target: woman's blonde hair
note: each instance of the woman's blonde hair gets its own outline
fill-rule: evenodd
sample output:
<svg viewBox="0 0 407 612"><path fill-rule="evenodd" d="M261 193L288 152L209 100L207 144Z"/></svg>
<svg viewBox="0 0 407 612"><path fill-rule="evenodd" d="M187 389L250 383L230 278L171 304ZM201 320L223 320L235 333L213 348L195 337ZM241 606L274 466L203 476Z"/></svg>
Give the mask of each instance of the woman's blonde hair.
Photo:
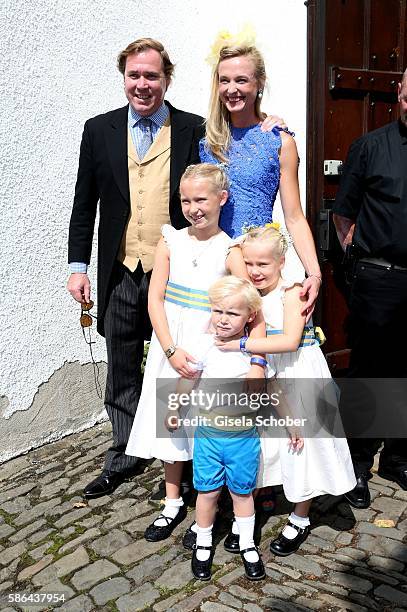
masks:
<svg viewBox="0 0 407 612"><path fill-rule="evenodd" d="M201 164L190 165L187 167L180 179L180 183L186 179L206 179L211 182L217 191L229 191L229 181L224 169L213 164L205 163L199 163Z"/></svg>
<svg viewBox="0 0 407 612"><path fill-rule="evenodd" d="M249 280L236 277L237 276L230 275L221 278L213 284L211 286L208 292L210 303L216 303L232 296L237 295L242 296L245 300L250 313L256 312L261 309L262 302L261 298L257 290Z"/></svg>
<svg viewBox="0 0 407 612"><path fill-rule="evenodd" d="M265 242L270 247L272 254L275 259L278 259L284 256L288 247L288 243L286 238L280 230L274 227L261 226L259 227L250 229L244 236L241 245L243 249L245 244L249 244L255 242Z"/></svg>
<svg viewBox="0 0 407 612"><path fill-rule="evenodd" d="M227 152L230 142L230 113L220 99L219 94L219 76L218 72L220 62L227 59L244 56L252 60L254 65L254 73L259 89L263 89L266 81L266 73L264 59L256 47L252 45L243 45L241 46L226 46L221 49L219 53L219 58L214 68L212 76L212 85L209 105L208 116L206 123L206 145L215 157L222 162L227 162ZM261 97L257 95L255 103L255 112L260 121L264 118L260 109Z"/></svg>

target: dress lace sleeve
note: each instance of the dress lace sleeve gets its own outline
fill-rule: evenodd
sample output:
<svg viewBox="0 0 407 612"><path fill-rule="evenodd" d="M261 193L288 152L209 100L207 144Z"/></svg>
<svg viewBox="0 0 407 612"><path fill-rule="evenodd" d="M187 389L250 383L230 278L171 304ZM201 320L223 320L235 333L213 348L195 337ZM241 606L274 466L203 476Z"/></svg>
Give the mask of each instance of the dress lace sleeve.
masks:
<svg viewBox="0 0 407 612"><path fill-rule="evenodd" d="M206 162L211 163L213 163L213 159L208 150L206 146L206 141L204 138L199 141L199 156L202 163Z"/></svg>
<svg viewBox="0 0 407 612"><path fill-rule="evenodd" d="M171 246L176 238L177 230L169 224L164 224L161 229L161 233L168 248L171 249Z"/></svg>
<svg viewBox="0 0 407 612"><path fill-rule="evenodd" d="M228 256L232 248L237 247L239 247L240 248L244 240L244 235L242 235L230 240L227 251L227 254Z"/></svg>

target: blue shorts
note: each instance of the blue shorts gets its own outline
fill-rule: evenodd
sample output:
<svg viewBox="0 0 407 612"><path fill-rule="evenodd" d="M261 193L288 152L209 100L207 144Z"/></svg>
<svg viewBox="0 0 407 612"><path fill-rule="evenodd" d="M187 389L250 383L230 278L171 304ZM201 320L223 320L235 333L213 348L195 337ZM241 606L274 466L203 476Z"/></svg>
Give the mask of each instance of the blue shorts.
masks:
<svg viewBox="0 0 407 612"><path fill-rule="evenodd" d="M209 427L198 427L195 432L193 456L193 485L199 491L206 492L216 490L226 484L229 490L237 494L249 494L255 489L259 464L260 450L260 444L256 428L240 431L224 431Z"/></svg>

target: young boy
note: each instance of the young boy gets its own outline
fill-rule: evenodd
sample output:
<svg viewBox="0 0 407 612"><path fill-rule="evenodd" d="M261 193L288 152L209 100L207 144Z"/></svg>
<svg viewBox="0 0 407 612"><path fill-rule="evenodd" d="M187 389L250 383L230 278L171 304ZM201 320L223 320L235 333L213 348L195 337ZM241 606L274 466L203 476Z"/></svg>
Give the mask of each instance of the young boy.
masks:
<svg viewBox="0 0 407 612"><path fill-rule="evenodd" d="M210 580L213 553L212 542L212 531L218 499L223 485L228 486L233 502L233 508L239 531L239 544L247 578L260 581L265 575L264 567L253 539L255 513L252 493L255 488L260 454L260 444L255 425L256 414L250 407L244 388L243 380L237 384L233 379L244 379L253 362L263 365L268 376L272 373L266 360L243 353L223 353L214 344L214 337L206 333L200 346L202 374L198 382L181 380L179 389L185 392L189 383L189 392L198 398L199 420L194 436L193 466L194 474L194 486L198 492L196 507L196 539L192 559L192 572L195 578L202 580ZM244 333L246 325L252 321L261 307L261 299L257 291L249 281L232 276L226 276L212 285L209 290L209 298L211 305L211 330L218 338L239 339Z"/></svg>

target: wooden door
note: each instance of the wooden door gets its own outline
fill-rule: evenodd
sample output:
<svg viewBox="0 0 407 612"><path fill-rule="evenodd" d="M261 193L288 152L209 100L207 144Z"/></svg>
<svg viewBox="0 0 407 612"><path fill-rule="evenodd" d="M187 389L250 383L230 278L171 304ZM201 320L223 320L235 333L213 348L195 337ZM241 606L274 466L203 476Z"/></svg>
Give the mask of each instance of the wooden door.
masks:
<svg viewBox="0 0 407 612"><path fill-rule="evenodd" d="M331 210L336 194L340 176L324 174L324 160L345 160L349 146L354 139L398 118L397 85L407 64L407 0L309 0L306 4L308 8L308 89L307 112L307 216L315 237L323 275L323 281L316 317L327 337L324 350L332 372L338 374L348 366L349 356L346 333L347 308L346 304L347 290L341 265L343 254L334 230Z"/></svg>

